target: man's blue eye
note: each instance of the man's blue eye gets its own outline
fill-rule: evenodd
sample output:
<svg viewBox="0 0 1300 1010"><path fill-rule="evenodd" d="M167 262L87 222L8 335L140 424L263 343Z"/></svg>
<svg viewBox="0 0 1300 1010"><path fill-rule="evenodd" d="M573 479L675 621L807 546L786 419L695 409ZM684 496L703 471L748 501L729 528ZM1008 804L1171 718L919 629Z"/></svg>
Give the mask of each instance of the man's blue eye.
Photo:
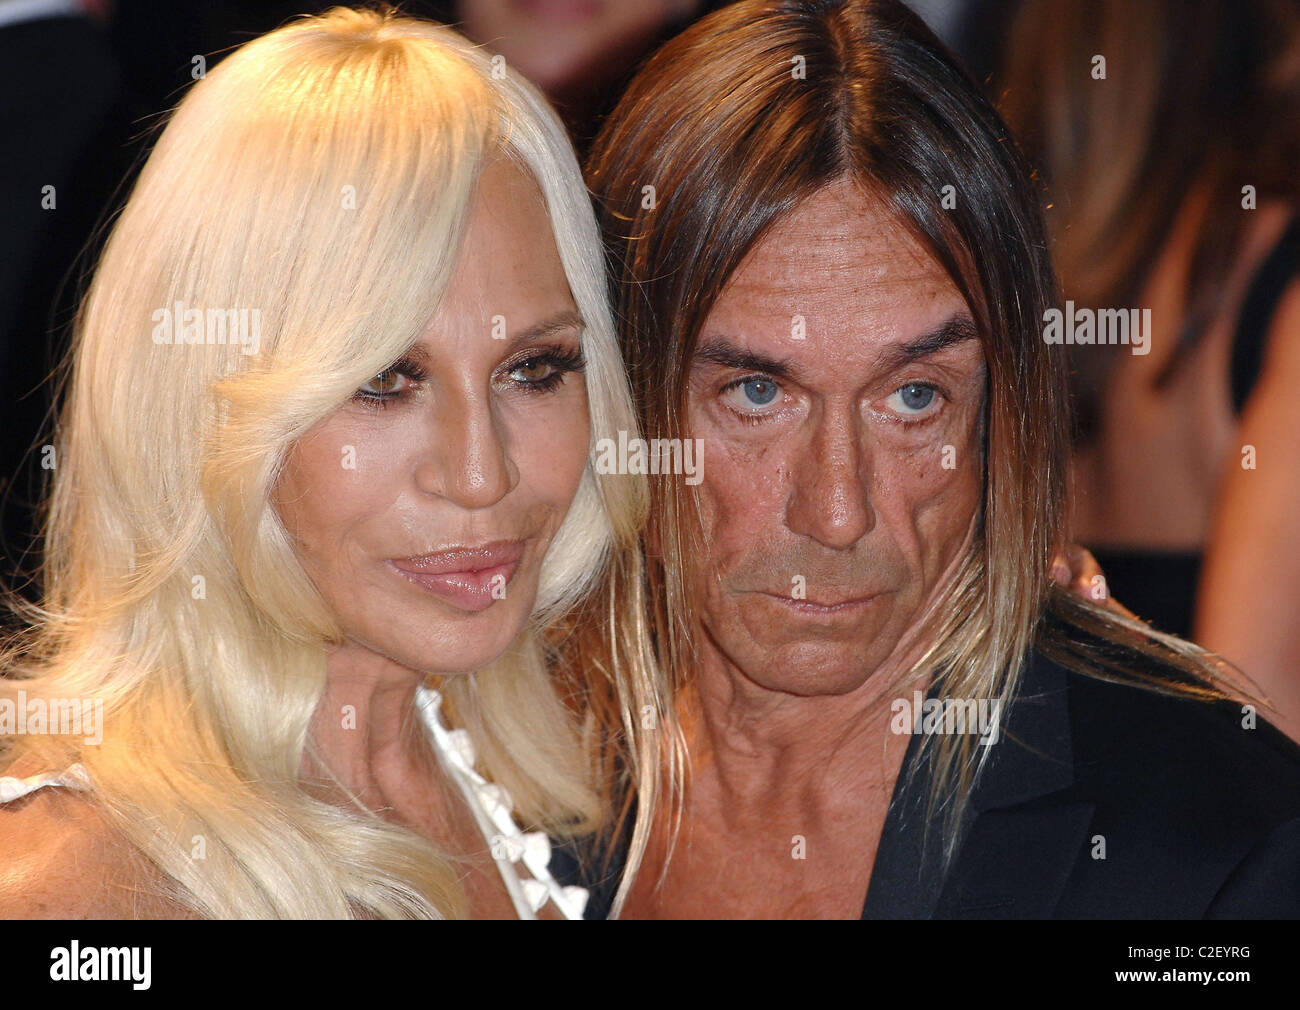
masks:
<svg viewBox="0 0 1300 1010"><path fill-rule="evenodd" d="M764 406L772 402L776 397L778 389L775 383L767 379L754 378L746 380L741 384L741 388L744 392L746 399L754 406Z"/></svg>
<svg viewBox="0 0 1300 1010"><path fill-rule="evenodd" d="M933 387L917 384L908 384L898 391L904 405L908 410L919 411L925 409L933 401L935 394Z"/></svg>

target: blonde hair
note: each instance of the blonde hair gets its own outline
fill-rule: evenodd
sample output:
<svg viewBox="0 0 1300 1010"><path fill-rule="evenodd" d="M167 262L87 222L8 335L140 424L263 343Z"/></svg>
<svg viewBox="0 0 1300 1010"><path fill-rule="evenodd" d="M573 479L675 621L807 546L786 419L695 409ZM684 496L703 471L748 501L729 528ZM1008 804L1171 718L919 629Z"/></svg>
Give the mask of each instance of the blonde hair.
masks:
<svg viewBox="0 0 1300 1010"><path fill-rule="evenodd" d="M51 768L80 760L92 778L94 803L169 878L173 899L209 917L442 917L465 912L454 865L422 837L366 811L339 808L310 797L297 783L310 720L325 688L325 646L342 632L300 565L269 498L290 445L409 348L433 314L448 282L478 176L489 157L507 156L531 174L543 195L571 291L586 326L582 339L593 440L637 428L610 318L598 233L574 155L554 113L531 87L448 29L382 11L339 9L296 21L246 45L219 64L180 101L116 224L77 322L68 393L56 440L57 468L46 524L45 600L30 629L5 652L0 694L103 700L105 732L100 747L51 735L8 738L8 763L22 752ZM607 785L592 777L613 745L639 774L659 766L655 738L628 719L618 733L599 726L582 697L560 698L542 642L546 627L597 589L604 595L640 582L637 533L646 515L646 488L635 476L599 477L589 463L573 504L545 559L533 625L495 665L445 684L449 714L472 735L483 772L511 792L526 824L560 835L594 831L607 816ZM253 355L236 343L173 346L151 340L156 310L176 304L260 310L261 347ZM627 709L672 717L645 647L634 632L591 675ZM642 782L642 802L653 807L653 775Z"/></svg>

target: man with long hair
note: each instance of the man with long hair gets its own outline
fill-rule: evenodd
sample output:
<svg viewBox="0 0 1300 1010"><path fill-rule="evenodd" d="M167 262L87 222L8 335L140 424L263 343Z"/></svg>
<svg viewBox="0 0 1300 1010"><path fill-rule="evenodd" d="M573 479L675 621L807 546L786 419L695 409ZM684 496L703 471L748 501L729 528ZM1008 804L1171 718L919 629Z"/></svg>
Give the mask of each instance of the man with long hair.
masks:
<svg viewBox="0 0 1300 1010"><path fill-rule="evenodd" d="M1066 542L1069 409L1063 348L1044 340L1044 313L1057 302L1056 282L1030 177L1001 119L920 21L894 0L744 0L703 20L664 47L639 74L596 142L588 170L616 271L623 344L647 439L700 440L703 481L657 476L647 545L656 605L650 613L661 657L675 679L689 765L679 810L638 846L614 837L613 856L643 857L641 871L603 899L622 917L1181 917L1294 914L1300 911L1300 751L1260 718L1204 650L1062 590L1044 574Z"/></svg>

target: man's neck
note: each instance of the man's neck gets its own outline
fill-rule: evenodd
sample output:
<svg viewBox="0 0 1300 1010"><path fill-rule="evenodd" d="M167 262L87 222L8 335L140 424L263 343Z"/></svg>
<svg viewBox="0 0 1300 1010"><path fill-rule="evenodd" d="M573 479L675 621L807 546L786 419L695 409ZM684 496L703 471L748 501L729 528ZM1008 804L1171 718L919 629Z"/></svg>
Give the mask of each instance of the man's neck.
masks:
<svg viewBox="0 0 1300 1010"><path fill-rule="evenodd" d="M919 650L914 648L898 652L875 670L857 689L845 694L805 696L772 690L755 683L702 632L701 662L681 699L679 711L692 759L693 779L703 774L713 778L726 807L740 800L816 802L825 795L857 796L864 790L891 793L906 751L908 736L890 733L890 704L898 688L898 679L910 668ZM926 690L929 684L917 681L906 688Z"/></svg>
<svg viewBox="0 0 1300 1010"><path fill-rule="evenodd" d="M869 887L876 852L910 738L889 731L890 695L901 664L883 665L857 689L843 695L799 696L762 688L727 660L711 641L706 643L689 685L678 698L691 764L680 831L674 832L666 821L659 825L622 914L630 918L858 918Z"/></svg>

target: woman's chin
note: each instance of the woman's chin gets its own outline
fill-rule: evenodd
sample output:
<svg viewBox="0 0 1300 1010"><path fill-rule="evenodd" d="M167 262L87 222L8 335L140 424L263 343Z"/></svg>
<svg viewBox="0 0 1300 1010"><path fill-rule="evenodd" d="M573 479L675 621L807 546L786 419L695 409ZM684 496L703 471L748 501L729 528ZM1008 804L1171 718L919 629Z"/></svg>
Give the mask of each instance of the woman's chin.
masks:
<svg viewBox="0 0 1300 1010"><path fill-rule="evenodd" d="M426 675L446 675L469 672L489 666L508 653L528 627L537 596L536 577L511 580L504 598L491 599L485 607L476 599L467 607L424 591L414 585L403 584L401 591L373 595L362 611L355 608L356 599L335 599L349 639L366 649L410 669ZM351 614L346 608L349 601L354 603Z"/></svg>
<svg viewBox="0 0 1300 1010"><path fill-rule="evenodd" d="M513 647L527 627L529 610L514 606L507 608L499 604L484 612L425 624L399 637L392 635L392 628L379 642L372 638L374 650L403 665L426 675L449 675L474 672L496 662Z"/></svg>

